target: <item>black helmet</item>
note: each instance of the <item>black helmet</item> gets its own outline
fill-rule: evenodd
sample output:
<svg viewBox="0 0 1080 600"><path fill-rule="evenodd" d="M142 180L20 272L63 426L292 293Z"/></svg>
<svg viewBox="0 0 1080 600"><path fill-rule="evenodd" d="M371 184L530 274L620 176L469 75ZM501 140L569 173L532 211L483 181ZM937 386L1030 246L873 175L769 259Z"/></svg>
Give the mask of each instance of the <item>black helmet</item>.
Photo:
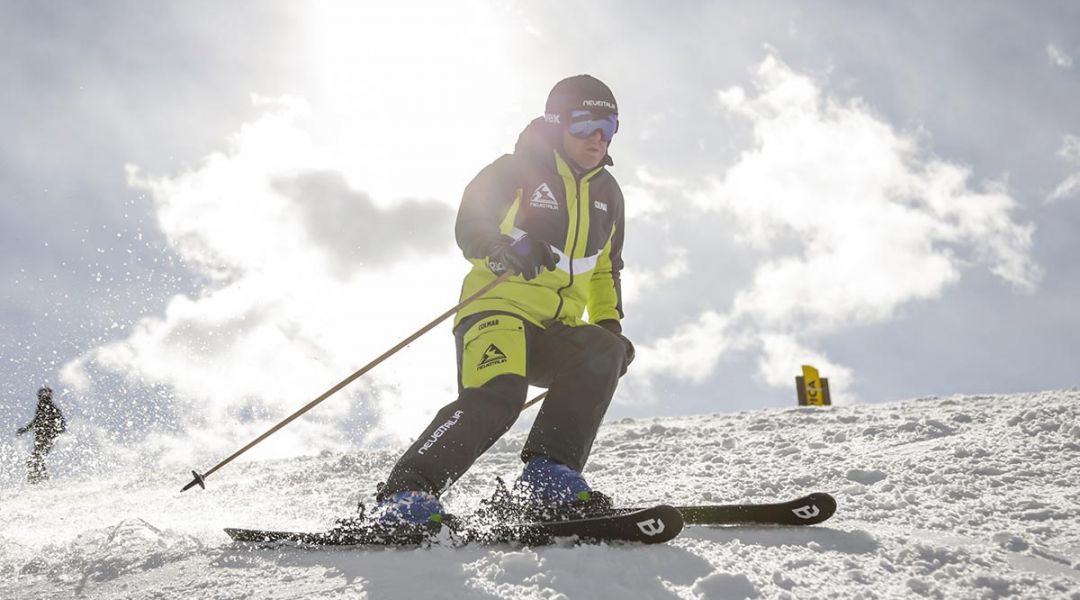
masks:
<svg viewBox="0 0 1080 600"><path fill-rule="evenodd" d="M39 399L49 398L51 399L53 391L49 386L45 385L38 390L37 395Z"/></svg>
<svg viewBox="0 0 1080 600"><path fill-rule="evenodd" d="M563 79L556 84L549 93L545 108L545 120L549 123L566 125L569 121L568 115L572 110L585 110L607 112L617 114L618 110L615 98L609 87L599 80L589 75L583 74Z"/></svg>

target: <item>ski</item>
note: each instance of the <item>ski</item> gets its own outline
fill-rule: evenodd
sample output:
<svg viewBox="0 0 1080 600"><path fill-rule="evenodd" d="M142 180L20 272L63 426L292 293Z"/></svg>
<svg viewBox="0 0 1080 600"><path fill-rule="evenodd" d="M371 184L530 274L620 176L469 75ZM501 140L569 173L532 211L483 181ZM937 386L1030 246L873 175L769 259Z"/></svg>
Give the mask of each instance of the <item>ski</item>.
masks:
<svg viewBox="0 0 1080 600"><path fill-rule="evenodd" d="M816 492L784 502L761 504L705 505L681 506L675 507L682 515L685 523L689 525L776 525L801 526L818 524L832 517L837 507L836 501L829 493ZM633 508L616 509L620 512L637 510Z"/></svg>
<svg viewBox="0 0 1080 600"><path fill-rule="evenodd" d="M664 543L676 537L683 530L684 521L680 512L671 506L659 505L651 507L628 510L587 518L540 522L497 522L484 527L467 528L461 531L466 542L505 543L514 542L532 546L549 545L563 538L572 538L581 543L611 543L615 542L651 544Z"/></svg>
<svg viewBox="0 0 1080 600"><path fill-rule="evenodd" d="M572 539L580 543L633 543L652 544L670 541L682 531L684 521L678 510L670 506L659 505L588 518L543 522L497 522L481 526L465 525L457 519L448 519L447 524L453 544L504 544L511 543L532 546L550 545L561 539ZM373 529L335 529L324 532L302 532L231 528L224 529L233 541L269 545L288 543L312 547L334 546L415 547L424 545L432 541L433 537L430 532L422 530L391 536Z"/></svg>
<svg viewBox="0 0 1080 600"><path fill-rule="evenodd" d="M363 530L332 530L320 532L281 531L235 528L225 528L225 531L233 541L265 545L279 545L283 543L314 547L329 546L372 546L411 547L425 545L430 539L430 534L426 532L416 532L389 536L384 532L377 532L371 529Z"/></svg>

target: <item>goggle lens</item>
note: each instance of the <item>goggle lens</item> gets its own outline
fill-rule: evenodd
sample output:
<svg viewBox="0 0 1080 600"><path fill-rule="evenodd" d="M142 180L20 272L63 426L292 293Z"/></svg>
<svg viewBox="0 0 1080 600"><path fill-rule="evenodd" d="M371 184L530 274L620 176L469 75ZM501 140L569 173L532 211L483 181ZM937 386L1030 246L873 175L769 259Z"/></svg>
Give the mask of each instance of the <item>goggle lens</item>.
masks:
<svg viewBox="0 0 1080 600"><path fill-rule="evenodd" d="M571 111L570 124L568 130L571 135L583 139L592 136L596 131L600 131L602 140L609 143L618 129L618 116L613 113L597 113L587 110Z"/></svg>

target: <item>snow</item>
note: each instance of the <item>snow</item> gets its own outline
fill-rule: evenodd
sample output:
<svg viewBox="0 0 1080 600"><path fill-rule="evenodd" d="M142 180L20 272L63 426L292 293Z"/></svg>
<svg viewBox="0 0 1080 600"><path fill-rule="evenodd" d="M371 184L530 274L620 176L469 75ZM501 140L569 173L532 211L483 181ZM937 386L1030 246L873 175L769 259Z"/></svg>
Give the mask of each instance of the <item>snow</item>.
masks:
<svg viewBox="0 0 1080 600"><path fill-rule="evenodd" d="M221 530L225 526L318 529L349 513L358 500L369 502L376 483L397 457L394 450L233 463L207 479L207 489L178 493L191 476L172 465L117 465L111 475L66 475L39 486L7 485L0 492L0 598L422 598L709 598L1080 598L1080 393L1072 390L1028 394L936 397L884 404L754 411L675 418L628 419L604 424L586 473L591 483L629 505L660 500L671 503L768 501L820 490L835 494L840 508L831 521L808 528L687 528L677 540L660 546L448 547L424 549L255 549L231 543ZM450 508L467 512L492 490L494 477L514 478L524 433L516 430L501 441L444 497ZM7 474L22 468L21 458L5 456Z"/></svg>

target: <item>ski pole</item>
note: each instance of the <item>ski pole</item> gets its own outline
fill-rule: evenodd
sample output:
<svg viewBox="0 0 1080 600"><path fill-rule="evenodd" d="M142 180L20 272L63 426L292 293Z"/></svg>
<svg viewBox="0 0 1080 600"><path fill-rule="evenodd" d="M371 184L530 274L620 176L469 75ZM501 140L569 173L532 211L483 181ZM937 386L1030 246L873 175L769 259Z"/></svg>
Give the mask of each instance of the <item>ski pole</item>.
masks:
<svg viewBox="0 0 1080 600"><path fill-rule="evenodd" d="M531 400L524 404L520 412L524 412L528 408L544 399L548 393L547 391L544 391Z"/></svg>
<svg viewBox="0 0 1080 600"><path fill-rule="evenodd" d="M193 470L194 480L182 488L181 493L197 485L205 490L205 478L210 475L314 407L400 350L465 306L486 293L510 277L512 273L508 270L494 280L399 343L325 392L321 395L207 471L201 474Z"/></svg>

